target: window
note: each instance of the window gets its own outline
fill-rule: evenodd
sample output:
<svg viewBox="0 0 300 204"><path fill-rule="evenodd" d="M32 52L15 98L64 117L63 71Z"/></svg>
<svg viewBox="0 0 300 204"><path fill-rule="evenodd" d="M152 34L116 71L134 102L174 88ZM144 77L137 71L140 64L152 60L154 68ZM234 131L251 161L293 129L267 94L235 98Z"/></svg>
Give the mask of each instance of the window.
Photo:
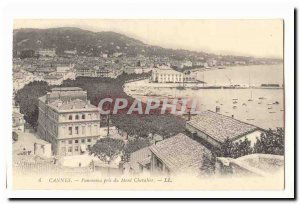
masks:
<svg viewBox="0 0 300 204"><path fill-rule="evenodd" d="M77 120L79 120L79 115L76 115L75 118Z"/></svg>
<svg viewBox="0 0 300 204"><path fill-rule="evenodd" d="M72 120L72 115L69 115L69 120Z"/></svg>
<svg viewBox="0 0 300 204"><path fill-rule="evenodd" d="M68 128L69 132L69 135L72 135L72 127L70 127Z"/></svg>
<svg viewBox="0 0 300 204"><path fill-rule="evenodd" d="M81 143L85 143L85 139L81 139Z"/></svg>
<svg viewBox="0 0 300 204"><path fill-rule="evenodd" d="M74 151L77 152L79 151L79 147L77 146L75 146Z"/></svg>
<svg viewBox="0 0 300 204"><path fill-rule="evenodd" d="M70 140L69 139L68 144L72 144L72 140Z"/></svg>
<svg viewBox="0 0 300 204"><path fill-rule="evenodd" d="M83 114L82 117L82 119L85 119L85 114Z"/></svg>
<svg viewBox="0 0 300 204"><path fill-rule="evenodd" d="M75 128L75 134L79 134L79 127L77 125Z"/></svg>
<svg viewBox="0 0 300 204"><path fill-rule="evenodd" d="M91 139L87 139L87 142L91 142Z"/></svg>
<svg viewBox="0 0 300 204"><path fill-rule="evenodd" d="M84 136L85 132L85 126L82 126L82 133Z"/></svg>
<svg viewBox="0 0 300 204"><path fill-rule="evenodd" d="M72 152L72 147L69 147L68 150L68 152Z"/></svg>
<svg viewBox="0 0 300 204"><path fill-rule="evenodd" d="M91 147L91 145L87 145L87 148L90 149Z"/></svg>
<svg viewBox="0 0 300 204"><path fill-rule="evenodd" d="M79 141L77 140L75 140L76 145Z"/></svg>

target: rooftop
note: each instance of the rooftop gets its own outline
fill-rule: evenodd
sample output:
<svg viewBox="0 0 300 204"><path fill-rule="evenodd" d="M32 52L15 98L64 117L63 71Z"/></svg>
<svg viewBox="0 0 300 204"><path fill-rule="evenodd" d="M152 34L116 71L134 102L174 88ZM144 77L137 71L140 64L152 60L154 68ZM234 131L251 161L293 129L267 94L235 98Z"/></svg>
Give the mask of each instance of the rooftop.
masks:
<svg viewBox="0 0 300 204"><path fill-rule="evenodd" d="M51 91L82 91L83 89L79 87L55 87L57 88L52 88Z"/></svg>
<svg viewBox="0 0 300 204"><path fill-rule="evenodd" d="M50 106L58 110L71 110L86 109L97 108L97 107L91 104L90 104L86 101L79 99L72 100L70 101L64 102L58 99L58 100L55 101L50 103L49 106Z"/></svg>
<svg viewBox="0 0 300 204"><path fill-rule="evenodd" d="M160 159L164 162L171 171L176 172L184 172L199 173L200 169L202 165L203 157L204 154L209 154L210 156L210 151L202 145L196 141L185 135L181 133L177 135L157 143L158 144L150 146L150 150Z"/></svg>
<svg viewBox="0 0 300 204"><path fill-rule="evenodd" d="M255 131L259 129L259 128L253 125L245 123L236 119L211 111L205 111L201 113L192 117L190 121L187 122L187 125L190 125L204 133L208 135L214 139L219 142L223 142L228 138L232 140L233 140L239 137Z"/></svg>
<svg viewBox="0 0 300 204"><path fill-rule="evenodd" d="M150 161L151 153L148 146L137 151L132 153L130 156L130 160L129 164L131 168L132 168L134 172L139 172L139 164L145 165L146 164L145 162L149 160L150 163Z"/></svg>

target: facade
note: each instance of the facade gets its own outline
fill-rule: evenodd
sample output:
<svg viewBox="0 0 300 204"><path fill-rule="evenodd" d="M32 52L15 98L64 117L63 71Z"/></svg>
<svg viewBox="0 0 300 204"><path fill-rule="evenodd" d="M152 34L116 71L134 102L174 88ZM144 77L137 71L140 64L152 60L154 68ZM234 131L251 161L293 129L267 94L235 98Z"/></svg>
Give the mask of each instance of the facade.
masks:
<svg viewBox="0 0 300 204"><path fill-rule="evenodd" d="M13 119L13 132L24 132L25 128L25 124L24 115L20 113L20 111L19 106L14 106L13 109L13 115L12 113Z"/></svg>
<svg viewBox="0 0 300 204"><path fill-rule="evenodd" d="M52 57L56 56L56 54L55 49L40 49L39 51L38 49L38 54L41 56L48 57Z"/></svg>
<svg viewBox="0 0 300 204"><path fill-rule="evenodd" d="M190 74L186 73L179 72L168 67L162 67L164 68L159 68L152 71L152 75L150 80L153 82L162 83L193 83L197 82L196 78L193 74L189 73Z"/></svg>
<svg viewBox="0 0 300 204"><path fill-rule="evenodd" d="M91 68L84 67L80 68L77 68L76 71L76 76L91 77L109 77L110 75L110 71L104 68L98 68L100 67Z"/></svg>
<svg viewBox="0 0 300 204"><path fill-rule="evenodd" d="M63 156L68 155L78 155L86 152L89 147L95 144L100 134L100 115L96 106L92 105L88 99L87 101L87 92L77 87L62 87L60 88L54 88L46 95L39 98L38 134L40 138L49 142L52 144L52 150L54 154Z"/></svg>
<svg viewBox="0 0 300 204"><path fill-rule="evenodd" d="M62 75L58 74L52 74L54 75L50 74L52 75L48 75L44 77L44 81L46 81L50 86L54 85L58 85L62 84L62 83L64 79L64 77Z"/></svg>
<svg viewBox="0 0 300 204"><path fill-rule="evenodd" d="M174 175L178 174L199 175L201 174L201 168L203 164L203 159L205 155L209 156L212 154L208 149L198 142L192 139L186 135L180 133L177 135L169 138L155 144L149 147L151 152L150 169L152 175Z"/></svg>
<svg viewBox="0 0 300 204"><path fill-rule="evenodd" d="M211 111L205 111L201 113L192 117L190 121L187 121L186 126L186 130L190 132L195 138L205 141L214 147L220 147L221 145L227 138L233 142L236 142L240 140L244 140L246 137L250 141L252 146L260 136L263 130L253 125L249 124L243 122L227 116Z"/></svg>

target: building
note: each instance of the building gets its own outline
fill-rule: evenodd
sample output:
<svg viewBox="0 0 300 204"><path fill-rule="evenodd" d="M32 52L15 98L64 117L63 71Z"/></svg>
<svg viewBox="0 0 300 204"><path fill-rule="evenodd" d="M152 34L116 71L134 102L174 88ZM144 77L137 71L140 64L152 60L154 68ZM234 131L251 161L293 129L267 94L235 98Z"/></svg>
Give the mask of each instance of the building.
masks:
<svg viewBox="0 0 300 204"><path fill-rule="evenodd" d="M98 67L99 66L96 66L92 68L84 67L78 67L76 70L76 77L80 76L87 77L110 77L110 73L112 72L107 69Z"/></svg>
<svg viewBox="0 0 300 204"><path fill-rule="evenodd" d="M56 56L56 53L55 49L41 49L37 51L40 56L47 57L52 57Z"/></svg>
<svg viewBox="0 0 300 204"><path fill-rule="evenodd" d="M151 172L150 171L151 151L150 151L149 147L146 147L134 152L130 155L129 164L129 168L130 168L129 172L133 174L147 173Z"/></svg>
<svg viewBox="0 0 300 204"><path fill-rule="evenodd" d="M177 135L169 138L155 144L149 147L151 154L151 165L150 170L152 175L171 175L177 174L201 175L201 168L203 164L203 159L204 155L210 156L211 154L209 150L200 143L181 133Z"/></svg>
<svg viewBox="0 0 300 204"><path fill-rule="evenodd" d="M168 67L162 67L164 68L159 68L152 71L152 75L150 79L152 82L163 83L193 83L197 82L196 76L190 73L185 73L179 72Z"/></svg>
<svg viewBox="0 0 300 204"><path fill-rule="evenodd" d="M255 126L224 115L211 111L205 111L201 113L192 117L186 124L186 129L192 134L195 139L199 139L208 143L214 147L220 147L221 145L227 138L233 142L238 142L236 141L242 140L246 138L251 141L252 146L260 136L263 130Z"/></svg>
<svg viewBox="0 0 300 204"><path fill-rule="evenodd" d="M46 95L39 98L38 134L40 138L52 143L52 150L54 154L63 156L68 155L78 155L87 151L89 147L96 143L100 133L100 115L96 106L92 105L88 99L87 101L87 92L80 88L76 87L63 87L59 88L54 88Z"/></svg>
<svg viewBox="0 0 300 204"><path fill-rule="evenodd" d="M235 159L231 158L217 157L216 160L216 166L215 171L216 175L221 176L236 176L234 177L241 176L254 176L265 177L284 172L284 155L261 154L251 154L249 155L243 156Z"/></svg>
<svg viewBox="0 0 300 204"><path fill-rule="evenodd" d="M12 120L13 118L13 132L24 132L25 128L25 124L24 115L20 113L20 107L18 106L14 106L13 109Z"/></svg>
<svg viewBox="0 0 300 204"><path fill-rule="evenodd" d="M65 78L61 75L57 74L48 74L50 75L46 75L44 78L44 82L45 80L50 86L54 85L58 85L62 84L62 83L64 79Z"/></svg>

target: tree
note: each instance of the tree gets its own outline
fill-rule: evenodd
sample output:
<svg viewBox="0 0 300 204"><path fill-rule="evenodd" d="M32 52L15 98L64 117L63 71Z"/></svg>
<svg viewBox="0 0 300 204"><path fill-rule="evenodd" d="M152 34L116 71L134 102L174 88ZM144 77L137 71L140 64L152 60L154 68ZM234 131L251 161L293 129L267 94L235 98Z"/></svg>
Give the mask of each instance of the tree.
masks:
<svg viewBox="0 0 300 204"><path fill-rule="evenodd" d="M225 157L233 157L234 153L234 143L228 138L226 138L224 143L221 144L220 153L219 152L220 156Z"/></svg>
<svg viewBox="0 0 300 204"><path fill-rule="evenodd" d="M109 163L122 153L124 146L124 141L118 139L108 138L101 138L101 139L97 141L97 143L90 148L90 155L94 155L98 157L101 161L107 162Z"/></svg>
<svg viewBox="0 0 300 204"><path fill-rule="evenodd" d="M204 153L202 157L202 164L200 168L201 174L203 176L208 176L213 175L215 171L216 156L213 152L212 154Z"/></svg>
<svg viewBox="0 0 300 204"><path fill-rule="evenodd" d="M20 112L24 114L24 118L26 122L30 124L33 128L37 128L38 112L38 98L46 94L50 89L49 85L45 82L41 81L34 81L26 85L16 93L15 99L16 103L20 106Z"/></svg>
<svg viewBox="0 0 300 204"><path fill-rule="evenodd" d="M254 152L256 153L271 154L280 155L284 155L284 130L281 128L279 128L275 131L270 130L266 132L261 134L260 138L258 138L258 139L254 146Z"/></svg>

